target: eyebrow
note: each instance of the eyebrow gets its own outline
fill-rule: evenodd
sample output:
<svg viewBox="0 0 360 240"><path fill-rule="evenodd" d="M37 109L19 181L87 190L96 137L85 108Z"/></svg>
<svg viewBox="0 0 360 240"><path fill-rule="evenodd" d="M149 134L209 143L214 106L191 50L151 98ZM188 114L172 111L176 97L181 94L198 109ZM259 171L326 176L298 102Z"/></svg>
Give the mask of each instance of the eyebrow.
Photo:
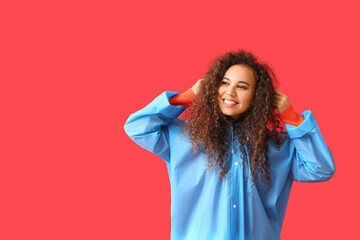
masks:
<svg viewBox="0 0 360 240"><path fill-rule="evenodd" d="M243 81L238 81L238 83L243 83L248 85L249 86L251 85L247 82ZM225 77L223 77L223 79L230 80L229 78Z"/></svg>

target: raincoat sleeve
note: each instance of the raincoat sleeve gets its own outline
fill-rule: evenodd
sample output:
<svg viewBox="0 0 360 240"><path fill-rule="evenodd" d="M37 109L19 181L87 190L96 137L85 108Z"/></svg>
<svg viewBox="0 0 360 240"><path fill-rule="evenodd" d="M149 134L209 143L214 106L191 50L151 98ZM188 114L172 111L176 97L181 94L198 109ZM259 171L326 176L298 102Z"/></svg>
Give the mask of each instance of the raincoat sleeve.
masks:
<svg viewBox="0 0 360 240"><path fill-rule="evenodd" d="M298 126L284 124L290 138L290 149L292 149L291 156L292 161L291 164L291 169L289 174L289 178L295 181L302 182L319 182L329 180L333 175L335 171L335 167L333 157L331 152L324 140L314 116L310 110L307 110L300 114L304 117L304 121Z"/></svg>
<svg viewBox="0 0 360 240"><path fill-rule="evenodd" d="M157 155L166 162L170 162L169 136L168 125L182 113L186 108L180 105L176 106L170 105L169 100L172 97L178 94L178 92L173 92L165 91L145 107L142 109L130 115L125 124L124 129L128 136L137 144L141 147Z"/></svg>

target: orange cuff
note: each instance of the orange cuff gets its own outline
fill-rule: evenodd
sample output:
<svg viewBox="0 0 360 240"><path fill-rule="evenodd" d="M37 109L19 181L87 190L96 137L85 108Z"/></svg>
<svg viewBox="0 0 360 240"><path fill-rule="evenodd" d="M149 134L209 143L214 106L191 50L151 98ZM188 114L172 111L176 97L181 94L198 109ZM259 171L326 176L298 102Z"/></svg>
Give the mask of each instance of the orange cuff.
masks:
<svg viewBox="0 0 360 240"><path fill-rule="evenodd" d="M279 114L279 117L284 123L296 126L298 126L303 122L304 118L299 113L295 111L292 105L290 105L283 111Z"/></svg>
<svg viewBox="0 0 360 240"><path fill-rule="evenodd" d="M184 107L188 107L188 105L192 102L195 97L195 95L191 88L189 88L186 92L176 95L169 99L169 103L172 105L182 105Z"/></svg>

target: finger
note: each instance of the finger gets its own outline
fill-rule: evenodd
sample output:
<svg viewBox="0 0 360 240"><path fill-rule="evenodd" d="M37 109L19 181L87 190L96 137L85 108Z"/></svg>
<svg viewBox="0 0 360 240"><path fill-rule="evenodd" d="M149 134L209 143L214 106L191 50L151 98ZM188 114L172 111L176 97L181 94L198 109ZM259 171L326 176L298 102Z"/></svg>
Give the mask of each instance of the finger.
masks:
<svg viewBox="0 0 360 240"><path fill-rule="evenodd" d="M276 96L277 95L281 95L279 96L286 95L284 94L283 93L279 91L275 91Z"/></svg>
<svg viewBox="0 0 360 240"><path fill-rule="evenodd" d="M280 99L285 99L286 97L286 95L275 95L275 98Z"/></svg>

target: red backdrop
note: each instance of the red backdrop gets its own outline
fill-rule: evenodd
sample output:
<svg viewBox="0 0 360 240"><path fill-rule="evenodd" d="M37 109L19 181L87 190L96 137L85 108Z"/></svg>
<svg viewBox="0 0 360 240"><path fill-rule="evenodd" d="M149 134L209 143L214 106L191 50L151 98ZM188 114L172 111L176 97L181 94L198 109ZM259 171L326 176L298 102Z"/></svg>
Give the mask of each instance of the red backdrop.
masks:
<svg viewBox="0 0 360 240"><path fill-rule="evenodd" d="M128 138L123 129L124 123L130 114L140 109L165 90L183 92L203 76L211 59L229 50L245 49L251 51L273 68L280 82L279 90L286 94L297 111L312 110L335 159L336 173L330 181L319 183L294 183L282 230L282 239L354 239L357 235L357 217L360 213L358 205L357 184L359 164L358 145L358 115L359 77L358 73L359 39L358 31L359 15L357 1L311 1L272 3L268 1L227 1L215 4L208 1L135 1L131 2L111 1L15 1L1 2L0 10L1 30L1 94L0 239L170 239L170 187L165 164L161 159L139 147Z"/></svg>

